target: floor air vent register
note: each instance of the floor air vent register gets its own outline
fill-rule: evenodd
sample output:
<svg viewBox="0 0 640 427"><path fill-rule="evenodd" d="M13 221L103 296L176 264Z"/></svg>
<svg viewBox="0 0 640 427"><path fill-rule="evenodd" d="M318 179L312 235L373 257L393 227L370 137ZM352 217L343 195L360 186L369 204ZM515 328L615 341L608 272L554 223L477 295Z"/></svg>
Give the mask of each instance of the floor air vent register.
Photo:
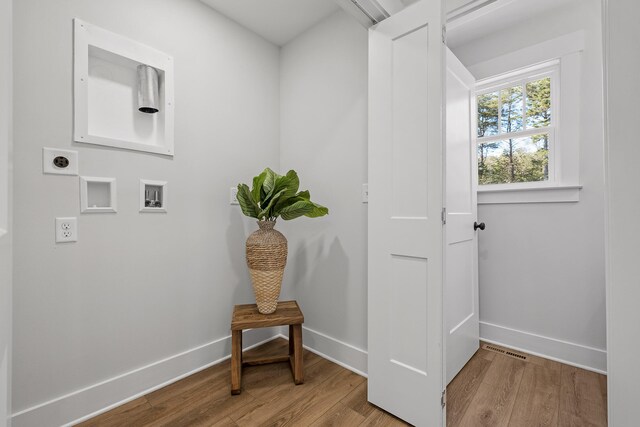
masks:
<svg viewBox="0 0 640 427"><path fill-rule="evenodd" d="M526 361L527 361L527 356L524 355L513 351L507 350L492 345L486 344L482 344L482 348L488 351L489 351L502 354L519 360Z"/></svg>

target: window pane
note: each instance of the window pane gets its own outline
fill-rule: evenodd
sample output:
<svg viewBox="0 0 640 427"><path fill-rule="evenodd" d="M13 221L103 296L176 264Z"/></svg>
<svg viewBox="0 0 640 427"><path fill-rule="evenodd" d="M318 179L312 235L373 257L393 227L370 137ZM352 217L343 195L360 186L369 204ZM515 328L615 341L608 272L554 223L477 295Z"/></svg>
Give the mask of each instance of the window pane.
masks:
<svg viewBox="0 0 640 427"><path fill-rule="evenodd" d="M478 120L478 137L490 136L498 134L498 92L477 95Z"/></svg>
<svg viewBox="0 0 640 427"><path fill-rule="evenodd" d="M478 144L478 166L479 184L495 184L544 181L548 180L548 169L549 135L545 133L527 137L510 139Z"/></svg>
<svg viewBox="0 0 640 427"><path fill-rule="evenodd" d="M501 90L500 94L502 106L501 117L501 132L504 133L519 131L523 130L523 87L521 86L514 87Z"/></svg>
<svg viewBox="0 0 640 427"><path fill-rule="evenodd" d="M551 79L548 77L543 79L527 83L526 87L527 97L526 103L527 105L527 128L536 128L548 126L550 125L551 117Z"/></svg>

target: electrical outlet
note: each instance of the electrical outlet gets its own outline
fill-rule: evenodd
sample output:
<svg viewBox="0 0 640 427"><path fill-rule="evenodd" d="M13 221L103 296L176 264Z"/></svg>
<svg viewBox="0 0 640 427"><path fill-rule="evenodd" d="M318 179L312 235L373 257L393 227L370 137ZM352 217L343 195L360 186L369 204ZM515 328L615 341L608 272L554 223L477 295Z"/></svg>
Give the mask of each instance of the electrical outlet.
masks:
<svg viewBox="0 0 640 427"><path fill-rule="evenodd" d="M56 223L56 243L74 242L78 241L77 224L77 218L73 217L63 217L59 218L56 218L55 225Z"/></svg>
<svg viewBox="0 0 640 427"><path fill-rule="evenodd" d="M78 151L65 150L43 147L43 172L46 174L71 175L78 175Z"/></svg>
<svg viewBox="0 0 640 427"><path fill-rule="evenodd" d="M362 185L362 202L364 203L368 203L369 192L368 191L368 183L366 183Z"/></svg>
<svg viewBox="0 0 640 427"><path fill-rule="evenodd" d="M233 205L239 205L239 203L237 197L237 191L238 191L237 187L231 187L230 190L230 204Z"/></svg>

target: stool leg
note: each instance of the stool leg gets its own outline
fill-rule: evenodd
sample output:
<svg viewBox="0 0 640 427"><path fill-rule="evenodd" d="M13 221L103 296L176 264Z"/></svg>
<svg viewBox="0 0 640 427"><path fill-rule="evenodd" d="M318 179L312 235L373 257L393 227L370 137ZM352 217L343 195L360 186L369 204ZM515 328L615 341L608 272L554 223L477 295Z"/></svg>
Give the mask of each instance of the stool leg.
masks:
<svg viewBox="0 0 640 427"><path fill-rule="evenodd" d="M294 353L294 336L293 325L289 325L289 354L291 357Z"/></svg>
<svg viewBox="0 0 640 427"><path fill-rule="evenodd" d="M232 330L232 347L231 370L231 394L234 395L240 394L241 390L241 381L242 359L242 331L236 330Z"/></svg>
<svg viewBox="0 0 640 427"><path fill-rule="evenodd" d="M302 324L292 325L293 330L294 346L294 382L296 385L304 383L303 366L303 354L302 331Z"/></svg>

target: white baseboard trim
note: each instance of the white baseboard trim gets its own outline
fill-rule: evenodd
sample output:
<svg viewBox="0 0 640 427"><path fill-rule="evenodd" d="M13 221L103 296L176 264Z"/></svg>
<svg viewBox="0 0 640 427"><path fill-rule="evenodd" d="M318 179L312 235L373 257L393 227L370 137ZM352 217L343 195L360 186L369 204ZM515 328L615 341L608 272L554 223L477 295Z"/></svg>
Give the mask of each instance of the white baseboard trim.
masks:
<svg viewBox="0 0 640 427"><path fill-rule="evenodd" d="M225 360L231 356L231 336L226 336L211 342L103 381L12 414L11 419L11 427L34 427L47 425L68 426L81 422L161 388ZM243 348L248 349L262 344L278 337L278 331L271 328L247 330L243 335Z"/></svg>
<svg viewBox="0 0 640 427"><path fill-rule="evenodd" d="M11 417L12 427L28 427L46 425L57 425L70 426L91 418L223 361L230 357L231 337L227 336L206 344L90 386L15 413ZM503 346L599 373L606 374L606 351L480 321L480 336L483 341ZM306 349L359 375L367 377L367 351L314 330L303 326L303 342ZM280 337L288 340L286 328L275 329L257 329L246 331L243 338L245 349L251 348Z"/></svg>
<svg viewBox="0 0 640 427"><path fill-rule="evenodd" d="M518 330L480 321L480 336L481 340L552 360L566 364L606 375L607 357L607 352L603 350Z"/></svg>
<svg viewBox="0 0 640 427"><path fill-rule="evenodd" d="M322 333L303 326L303 347L308 350L361 376L367 378L367 366L368 352L352 345L341 341ZM283 338L288 339L288 330L283 327L282 334Z"/></svg>

